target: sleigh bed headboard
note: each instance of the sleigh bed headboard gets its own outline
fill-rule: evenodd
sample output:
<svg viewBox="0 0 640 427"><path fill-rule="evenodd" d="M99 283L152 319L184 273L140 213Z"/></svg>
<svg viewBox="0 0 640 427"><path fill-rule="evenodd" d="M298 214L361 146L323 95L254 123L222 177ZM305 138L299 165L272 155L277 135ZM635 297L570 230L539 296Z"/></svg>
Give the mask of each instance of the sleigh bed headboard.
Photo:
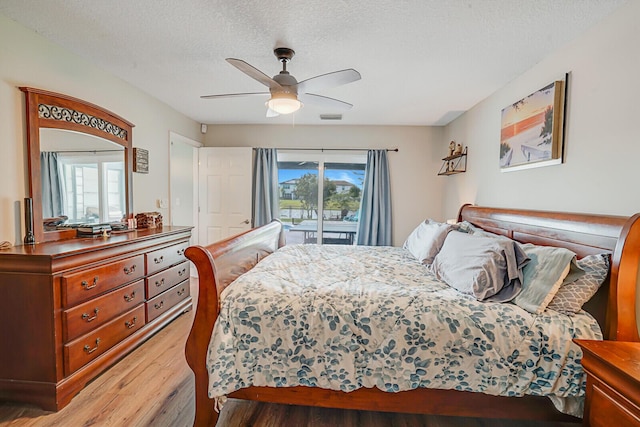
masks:
<svg viewBox="0 0 640 427"><path fill-rule="evenodd" d="M598 320L607 339L630 341L639 341L636 315L636 305L638 274L638 265L640 261L640 214L632 217L526 210L492 208L463 205L459 212L458 221L466 221L488 231L506 236L520 242L540 245L566 247L576 253L580 258L589 254L606 253L611 254L611 271L607 281L598 292L583 308Z"/></svg>

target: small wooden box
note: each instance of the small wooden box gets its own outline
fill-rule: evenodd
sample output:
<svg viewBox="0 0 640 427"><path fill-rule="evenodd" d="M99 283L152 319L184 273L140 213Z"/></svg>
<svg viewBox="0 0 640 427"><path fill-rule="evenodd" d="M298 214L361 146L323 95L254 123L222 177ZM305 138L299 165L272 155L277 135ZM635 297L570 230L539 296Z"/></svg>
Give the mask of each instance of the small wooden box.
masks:
<svg viewBox="0 0 640 427"><path fill-rule="evenodd" d="M137 228L162 228L163 222L162 215L158 212L145 212L136 214Z"/></svg>

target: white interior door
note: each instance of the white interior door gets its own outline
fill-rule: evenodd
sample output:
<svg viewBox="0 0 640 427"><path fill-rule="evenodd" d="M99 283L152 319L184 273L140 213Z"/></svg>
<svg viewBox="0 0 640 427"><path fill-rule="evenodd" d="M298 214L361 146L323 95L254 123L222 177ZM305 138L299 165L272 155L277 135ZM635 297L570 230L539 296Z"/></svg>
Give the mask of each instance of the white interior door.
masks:
<svg viewBox="0 0 640 427"><path fill-rule="evenodd" d="M194 226L191 242L197 244L198 233L197 228L198 217L197 213L198 187L198 148L203 144L170 131L170 156L169 160L170 166L170 201L169 205L170 211L170 224L180 226Z"/></svg>
<svg viewBox="0 0 640 427"><path fill-rule="evenodd" d="M199 245L207 245L250 229L251 219L252 197L252 148L246 147L223 148L219 147L201 147L199 151L199 228L200 232Z"/></svg>

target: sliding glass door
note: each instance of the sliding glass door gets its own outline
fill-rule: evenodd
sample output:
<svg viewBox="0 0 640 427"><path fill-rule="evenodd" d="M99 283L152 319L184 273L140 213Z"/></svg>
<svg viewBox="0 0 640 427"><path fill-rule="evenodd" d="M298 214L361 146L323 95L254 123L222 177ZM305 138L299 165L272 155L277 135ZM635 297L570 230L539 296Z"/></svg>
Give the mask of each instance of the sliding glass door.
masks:
<svg viewBox="0 0 640 427"><path fill-rule="evenodd" d="M286 151L280 150L278 155L280 210L280 219L285 226L287 244L319 243L332 244L354 244L361 193L363 183L366 155L359 153L354 154L320 153L309 151Z"/></svg>
<svg viewBox="0 0 640 427"><path fill-rule="evenodd" d="M278 161L278 170L280 219L284 225L288 244L315 243L317 234L318 202L318 177L320 172L318 161L301 159L289 161Z"/></svg>
<svg viewBox="0 0 640 427"><path fill-rule="evenodd" d="M363 181L364 177L365 163L350 163L326 162L324 165L323 200L322 204L323 208L323 225L322 229L323 243L332 244L345 244L350 245L354 244L357 227Z"/></svg>

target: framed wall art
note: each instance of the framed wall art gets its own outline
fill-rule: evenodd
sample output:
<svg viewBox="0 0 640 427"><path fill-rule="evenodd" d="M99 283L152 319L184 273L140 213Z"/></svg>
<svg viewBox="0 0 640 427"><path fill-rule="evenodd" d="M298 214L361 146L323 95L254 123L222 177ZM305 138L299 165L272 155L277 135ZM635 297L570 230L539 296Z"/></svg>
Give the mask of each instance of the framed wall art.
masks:
<svg viewBox="0 0 640 427"><path fill-rule="evenodd" d="M149 154L148 150L140 148L133 148L134 161L133 164L133 172L142 173L149 173Z"/></svg>
<svg viewBox="0 0 640 427"><path fill-rule="evenodd" d="M510 171L562 163L563 159L563 145L565 98L567 75L561 80L557 80L504 108L501 117L500 154L499 162L501 171Z"/></svg>

